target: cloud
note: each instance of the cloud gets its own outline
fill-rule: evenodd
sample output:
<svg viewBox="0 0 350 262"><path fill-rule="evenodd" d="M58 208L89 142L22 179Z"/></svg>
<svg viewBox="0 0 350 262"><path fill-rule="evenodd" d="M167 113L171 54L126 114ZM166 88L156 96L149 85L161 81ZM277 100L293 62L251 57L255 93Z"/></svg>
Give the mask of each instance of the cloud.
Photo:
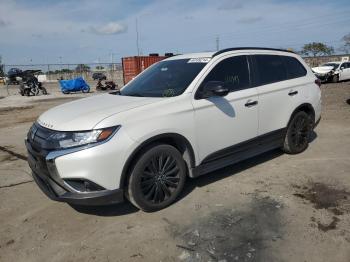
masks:
<svg viewBox="0 0 350 262"><path fill-rule="evenodd" d="M243 4L241 2L235 1L226 1L225 3L221 4L218 8L218 10L228 11L229 10L234 10L241 9L243 8Z"/></svg>
<svg viewBox="0 0 350 262"><path fill-rule="evenodd" d="M256 17L248 17L242 18L237 20L238 23L245 24L253 24L261 21L264 19L260 16Z"/></svg>
<svg viewBox="0 0 350 262"><path fill-rule="evenodd" d="M105 35L110 35L123 33L127 31L127 26L116 22L110 22L106 24L101 26L91 26L89 31L96 34Z"/></svg>

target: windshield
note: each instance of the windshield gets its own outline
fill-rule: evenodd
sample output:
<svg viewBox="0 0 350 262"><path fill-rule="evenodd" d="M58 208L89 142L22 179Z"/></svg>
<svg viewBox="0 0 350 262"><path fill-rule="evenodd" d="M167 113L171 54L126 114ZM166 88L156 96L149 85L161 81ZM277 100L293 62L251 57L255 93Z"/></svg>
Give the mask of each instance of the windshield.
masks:
<svg viewBox="0 0 350 262"><path fill-rule="evenodd" d="M334 68L332 69L335 69L340 65L336 63L327 63L322 65L323 66L330 66Z"/></svg>
<svg viewBox="0 0 350 262"><path fill-rule="evenodd" d="M204 62L200 60L190 59L180 59L176 60L162 61L152 66L143 73L135 78L133 81L128 84L121 90L120 94L124 96L156 97L170 97L177 96L183 93L188 86L203 68L208 61Z"/></svg>

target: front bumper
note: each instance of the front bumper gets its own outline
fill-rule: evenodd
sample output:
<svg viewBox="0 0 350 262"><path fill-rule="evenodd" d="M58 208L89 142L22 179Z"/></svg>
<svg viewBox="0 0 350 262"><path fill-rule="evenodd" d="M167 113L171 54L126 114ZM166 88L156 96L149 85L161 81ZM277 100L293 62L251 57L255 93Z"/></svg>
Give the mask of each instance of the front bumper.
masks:
<svg viewBox="0 0 350 262"><path fill-rule="evenodd" d="M328 82L332 76L330 73L325 74L321 74L315 73L315 75L319 80L320 78L321 82Z"/></svg>
<svg viewBox="0 0 350 262"><path fill-rule="evenodd" d="M25 143L28 153L28 163L31 169L34 180L41 190L51 199L57 201L66 202L70 204L81 205L108 205L123 202L124 200L124 193L122 189L108 190L102 190L90 192L78 192L67 185L57 174L57 170L52 159L48 160L46 152L39 152L32 148L31 144L25 139Z"/></svg>

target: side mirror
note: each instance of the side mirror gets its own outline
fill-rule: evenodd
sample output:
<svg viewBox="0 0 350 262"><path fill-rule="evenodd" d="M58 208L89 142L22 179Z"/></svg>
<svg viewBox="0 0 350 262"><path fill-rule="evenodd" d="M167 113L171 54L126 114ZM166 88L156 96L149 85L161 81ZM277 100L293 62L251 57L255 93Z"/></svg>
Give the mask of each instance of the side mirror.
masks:
<svg viewBox="0 0 350 262"><path fill-rule="evenodd" d="M341 69L339 70L343 70L345 67L343 66L339 68Z"/></svg>
<svg viewBox="0 0 350 262"><path fill-rule="evenodd" d="M215 96L219 96L223 97L227 95L229 93L229 89L226 87L224 82L220 81L209 81L205 83L204 86L202 93L202 98L207 98Z"/></svg>

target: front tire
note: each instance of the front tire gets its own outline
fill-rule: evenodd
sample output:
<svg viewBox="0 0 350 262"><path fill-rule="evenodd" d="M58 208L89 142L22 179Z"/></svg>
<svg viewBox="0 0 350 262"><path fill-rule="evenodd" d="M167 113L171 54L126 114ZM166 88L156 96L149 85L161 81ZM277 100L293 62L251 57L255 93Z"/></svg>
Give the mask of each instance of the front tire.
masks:
<svg viewBox="0 0 350 262"><path fill-rule="evenodd" d="M309 142L310 134L312 130L312 121L310 116L304 111L301 111L294 114L287 128L287 132L285 138L283 149L284 152L290 154L297 154L302 152L307 149Z"/></svg>
<svg viewBox="0 0 350 262"><path fill-rule="evenodd" d="M332 82L334 83L338 83L339 81L339 75L334 75L332 78Z"/></svg>
<svg viewBox="0 0 350 262"><path fill-rule="evenodd" d="M127 197L133 205L144 211L149 212L157 211L166 207L173 203L177 198L183 189L186 178L186 165L179 151L171 145L161 144L150 148L139 157L132 169L128 183Z"/></svg>
<svg viewBox="0 0 350 262"><path fill-rule="evenodd" d="M46 88L45 87L41 87L41 90L43 95L47 95L48 94Z"/></svg>

